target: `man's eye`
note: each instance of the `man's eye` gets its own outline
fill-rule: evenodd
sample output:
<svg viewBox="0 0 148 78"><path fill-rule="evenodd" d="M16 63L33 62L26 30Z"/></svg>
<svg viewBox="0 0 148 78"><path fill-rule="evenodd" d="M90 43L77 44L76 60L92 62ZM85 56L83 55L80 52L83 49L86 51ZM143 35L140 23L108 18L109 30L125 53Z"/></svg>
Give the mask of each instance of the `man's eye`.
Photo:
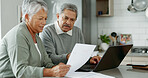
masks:
<svg viewBox="0 0 148 78"><path fill-rule="evenodd" d="M65 17L66 21L68 18L69 17Z"/></svg>
<svg viewBox="0 0 148 78"><path fill-rule="evenodd" d="M42 18L39 18L39 20L42 20Z"/></svg>
<svg viewBox="0 0 148 78"><path fill-rule="evenodd" d="M71 21L75 21L75 19L71 19Z"/></svg>

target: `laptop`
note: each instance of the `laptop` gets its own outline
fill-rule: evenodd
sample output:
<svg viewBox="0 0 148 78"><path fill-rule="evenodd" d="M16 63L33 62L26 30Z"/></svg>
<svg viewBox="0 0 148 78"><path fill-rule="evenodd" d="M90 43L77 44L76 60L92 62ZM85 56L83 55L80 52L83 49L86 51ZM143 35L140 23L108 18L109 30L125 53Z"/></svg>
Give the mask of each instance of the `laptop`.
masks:
<svg viewBox="0 0 148 78"><path fill-rule="evenodd" d="M85 65L83 66L79 69L76 71L87 71L85 72L90 71L94 71L95 72L105 70L114 68L118 67L124 58L132 47L134 45L132 44L128 45L125 45L111 46L107 49L105 53L101 59L97 64L98 65Z"/></svg>

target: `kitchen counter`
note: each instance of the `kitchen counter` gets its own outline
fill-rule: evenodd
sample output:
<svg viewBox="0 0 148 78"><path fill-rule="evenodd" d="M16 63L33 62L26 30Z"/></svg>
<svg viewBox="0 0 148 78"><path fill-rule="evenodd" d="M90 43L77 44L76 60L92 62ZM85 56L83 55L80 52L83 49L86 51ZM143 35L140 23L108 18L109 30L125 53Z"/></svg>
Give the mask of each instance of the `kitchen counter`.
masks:
<svg viewBox="0 0 148 78"><path fill-rule="evenodd" d="M113 76L116 78L147 78L148 76L148 70L134 69L130 66L121 65L117 68L111 69L98 72L100 73L108 75Z"/></svg>
<svg viewBox="0 0 148 78"><path fill-rule="evenodd" d="M142 57L148 57L148 53L131 53L131 52L127 54L127 56L131 56Z"/></svg>
<svg viewBox="0 0 148 78"><path fill-rule="evenodd" d="M112 76L116 78L147 78L148 76L148 70L134 69L130 66L120 65L119 67L115 68L102 71L97 72L100 73L107 75ZM42 77L45 78L56 78L54 77ZM57 77L60 78L69 78L67 77Z"/></svg>
<svg viewBox="0 0 148 78"><path fill-rule="evenodd" d="M148 53L136 53L130 52L125 56L137 57L148 57ZM96 51L94 52L98 52L99 57L100 56L103 56L105 52L100 52Z"/></svg>

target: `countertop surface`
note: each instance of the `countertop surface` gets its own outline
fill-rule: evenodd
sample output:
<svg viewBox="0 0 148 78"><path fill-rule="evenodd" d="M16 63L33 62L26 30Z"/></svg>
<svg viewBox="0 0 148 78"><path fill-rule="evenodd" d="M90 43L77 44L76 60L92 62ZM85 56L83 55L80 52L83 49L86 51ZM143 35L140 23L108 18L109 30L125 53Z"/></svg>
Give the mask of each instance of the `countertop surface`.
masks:
<svg viewBox="0 0 148 78"><path fill-rule="evenodd" d="M130 66L120 65L119 67L115 68L102 71L96 73L101 73L107 75L112 76L116 78L148 78L148 70L136 69L134 69ZM53 77L43 77L46 78L55 78ZM57 77L60 78L69 78L67 77ZM97 78L99 78L98 76Z"/></svg>
<svg viewBox="0 0 148 78"><path fill-rule="evenodd" d="M148 78L148 70L136 69L134 69L130 66L120 65L119 67L112 69L102 71L98 72L104 74L108 75L113 76L117 78Z"/></svg>
<svg viewBox="0 0 148 78"><path fill-rule="evenodd" d="M147 57L148 57L148 53L131 53L131 52L126 55L128 56L137 56L142 57L140 56Z"/></svg>
<svg viewBox="0 0 148 78"><path fill-rule="evenodd" d="M148 57L148 53L134 53L130 52L125 56L132 56L135 57L133 56L138 57ZM98 52L98 55L103 56L105 52L100 52L96 51L94 52Z"/></svg>

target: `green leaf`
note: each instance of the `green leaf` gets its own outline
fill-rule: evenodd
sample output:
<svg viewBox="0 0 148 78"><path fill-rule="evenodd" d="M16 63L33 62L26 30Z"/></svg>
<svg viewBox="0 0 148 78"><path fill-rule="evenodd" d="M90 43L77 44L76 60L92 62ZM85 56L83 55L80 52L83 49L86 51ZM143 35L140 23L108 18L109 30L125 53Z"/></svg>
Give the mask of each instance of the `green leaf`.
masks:
<svg viewBox="0 0 148 78"><path fill-rule="evenodd" d="M100 38L102 42L109 44L110 41L109 36L108 37L105 33L104 35L100 35Z"/></svg>

